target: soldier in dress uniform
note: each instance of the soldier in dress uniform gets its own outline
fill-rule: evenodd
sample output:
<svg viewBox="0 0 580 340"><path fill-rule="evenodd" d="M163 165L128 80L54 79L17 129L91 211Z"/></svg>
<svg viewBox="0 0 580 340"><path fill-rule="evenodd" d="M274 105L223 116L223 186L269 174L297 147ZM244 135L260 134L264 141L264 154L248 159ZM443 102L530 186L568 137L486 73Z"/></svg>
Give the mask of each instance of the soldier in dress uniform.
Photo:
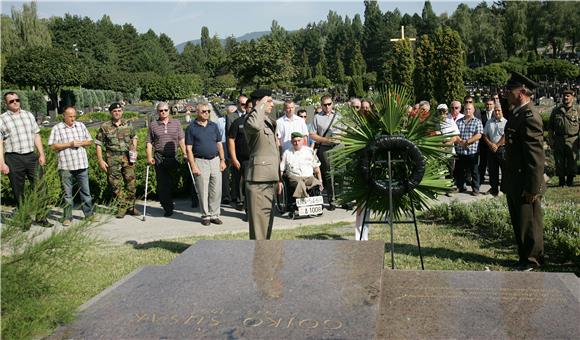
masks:
<svg viewBox="0 0 580 340"><path fill-rule="evenodd" d="M101 126L98 132L95 140L97 157L99 166L103 171L107 173L109 184L118 202L117 218L123 218L126 213L130 215L137 216L141 214L135 207L135 194L136 190L135 175L135 164L137 143L137 139L135 129L126 121L122 119L122 106L118 103L114 103L109 106L109 111L111 115L111 120L104 122ZM106 149L106 161L104 161L102 147ZM130 159L130 152L134 155L134 159ZM123 178L125 183L125 190L123 190Z"/></svg>
<svg viewBox="0 0 580 340"><path fill-rule="evenodd" d="M549 131L548 140L554 153L556 169L556 173L559 178L559 186L572 186L574 177L576 173L576 164L574 148L578 140L580 123L579 125L580 118L578 110L574 105L576 99L574 90L568 89L563 91L563 103L555 107L551 114L548 129Z"/></svg>
<svg viewBox="0 0 580 340"><path fill-rule="evenodd" d="M531 97L537 84L521 74L514 72L507 84L507 99L513 109L505 128L506 158L505 167L502 180L501 189L506 195L508 207L518 249L519 260L518 264L521 269L529 269L537 267L543 264L544 258L543 226L543 215L540 202L542 195L545 191L544 168L545 157L543 147L543 125L541 117L532 107Z"/></svg>
<svg viewBox="0 0 580 340"><path fill-rule="evenodd" d="M244 127L244 131L250 153L248 164L245 174L246 186L247 207L249 222L249 233L250 239L260 240L270 239L274 216L272 212L274 205L274 196L281 186L279 168L280 158L278 140L276 136L276 122L269 116L274 106L270 90L257 89L250 95L254 109L247 116Z"/></svg>

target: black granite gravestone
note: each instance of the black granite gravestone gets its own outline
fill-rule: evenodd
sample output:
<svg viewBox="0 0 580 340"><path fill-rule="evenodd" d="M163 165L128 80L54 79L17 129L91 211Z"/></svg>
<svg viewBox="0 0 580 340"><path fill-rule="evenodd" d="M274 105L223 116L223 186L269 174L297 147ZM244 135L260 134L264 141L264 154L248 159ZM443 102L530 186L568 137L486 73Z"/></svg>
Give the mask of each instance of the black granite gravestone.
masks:
<svg viewBox="0 0 580 340"><path fill-rule="evenodd" d="M578 339L580 335L580 287L574 274L542 273L498 272L408 271L384 271L382 279L380 313L377 326L377 337L383 339L400 339L404 338L423 339Z"/></svg>
<svg viewBox="0 0 580 340"><path fill-rule="evenodd" d="M173 339L200 338L223 339L297 339L301 338L366 339L374 337L381 272L383 268L384 244L379 241L361 242L347 241L201 241L188 249L167 266L146 267L92 301L73 323L60 329L52 338L104 338Z"/></svg>

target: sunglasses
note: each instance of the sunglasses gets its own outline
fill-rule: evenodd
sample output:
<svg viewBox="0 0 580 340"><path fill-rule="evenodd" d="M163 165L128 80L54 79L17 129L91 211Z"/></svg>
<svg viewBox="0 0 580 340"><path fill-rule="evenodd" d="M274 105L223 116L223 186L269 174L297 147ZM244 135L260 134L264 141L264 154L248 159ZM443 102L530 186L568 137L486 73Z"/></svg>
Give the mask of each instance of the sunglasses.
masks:
<svg viewBox="0 0 580 340"><path fill-rule="evenodd" d="M201 110L200 113L210 113L210 110Z"/></svg>
<svg viewBox="0 0 580 340"><path fill-rule="evenodd" d="M468 100L464 102L468 103L473 103L473 101L471 100Z"/></svg>
<svg viewBox="0 0 580 340"><path fill-rule="evenodd" d="M158 112L167 112L170 110L168 109L159 109Z"/></svg>
<svg viewBox="0 0 580 340"><path fill-rule="evenodd" d="M15 103L15 102L18 103L20 102L20 99L16 98L18 99L13 99L7 102L10 104Z"/></svg>
<svg viewBox="0 0 580 340"><path fill-rule="evenodd" d="M460 107L451 107L454 109L460 109Z"/></svg>
<svg viewBox="0 0 580 340"><path fill-rule="evenodd" d="M321 105L326 106L330 106L333 104L331 103L324 103Z"/></svg>

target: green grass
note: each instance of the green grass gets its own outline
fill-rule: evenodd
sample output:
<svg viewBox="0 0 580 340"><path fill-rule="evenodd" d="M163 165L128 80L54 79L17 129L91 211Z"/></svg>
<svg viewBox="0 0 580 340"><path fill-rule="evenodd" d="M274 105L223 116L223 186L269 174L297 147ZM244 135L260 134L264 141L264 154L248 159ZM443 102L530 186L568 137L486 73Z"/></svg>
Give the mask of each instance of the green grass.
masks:
<svg viewBox="0 0 580 340"><path fill-rule="evenodd" d="M3 307L2 324L2 337L6 339L26 339L47 336L60 324L71 321L78 307L137 268L148 265L162 265L168 263L191 245L200 240L247 240L247 233L232 233L206 237L191 237L151 242L120 245L98 244L90 248L74 261L68 261L65 270L58 271L58 275L45 275L41 285L37 285L34 292L26 291L26 285L6 287L2 281L2 295L6 294L8 289L20 289L22 294L28 296L15 306L10 306L8 314ZM513 271L517 253L510 234L504 232L505 237L497 237L497 233L484 231L472 226L444 224L425 215L419 225L420 236L425 269L432 270L468 270L481 271L487 268L494 271ZM341 240L354 238L354 227L346 223L308 226L287 230L274 229L272 238L278 240L306 240L310 239ZM394 236L395 252L395 265L397 269L421 269L413 224L396 224ZM568 188L550 188L545 196L549 205L567 204L572 201L577 206L580 195L580 187ZM370 240L385 240L385 267L390 267L389 238L388 225L376 225L371 226ZM557 261L541 269L545 271L561 271L580 273L573 261ZM480 216L481 207L474 204L473 209ZM40 280L40 276L30 278Z"/></svg>

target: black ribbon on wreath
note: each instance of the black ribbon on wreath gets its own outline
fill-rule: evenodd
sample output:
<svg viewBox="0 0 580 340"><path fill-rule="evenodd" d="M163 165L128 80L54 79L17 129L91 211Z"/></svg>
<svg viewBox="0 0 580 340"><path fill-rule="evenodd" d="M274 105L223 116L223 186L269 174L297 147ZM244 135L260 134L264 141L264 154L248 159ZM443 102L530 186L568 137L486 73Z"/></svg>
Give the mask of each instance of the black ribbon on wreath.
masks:
<svg viewBox="0 0 580 340"><path fill-rule="evenodd" d="M370 186L370 192L389 195L389 184L391 187L393 198L397 199L410 191L419 185L424 175L426 165L424 157L418 147L413 143L401 135L381 135L371 142L367 146L362 152L360 166L362 176ZM390 180L388 179L389 174L386 170L388 165L384 159L389 151L391 152L391 158L394 162L393 169Z"/></svg>

